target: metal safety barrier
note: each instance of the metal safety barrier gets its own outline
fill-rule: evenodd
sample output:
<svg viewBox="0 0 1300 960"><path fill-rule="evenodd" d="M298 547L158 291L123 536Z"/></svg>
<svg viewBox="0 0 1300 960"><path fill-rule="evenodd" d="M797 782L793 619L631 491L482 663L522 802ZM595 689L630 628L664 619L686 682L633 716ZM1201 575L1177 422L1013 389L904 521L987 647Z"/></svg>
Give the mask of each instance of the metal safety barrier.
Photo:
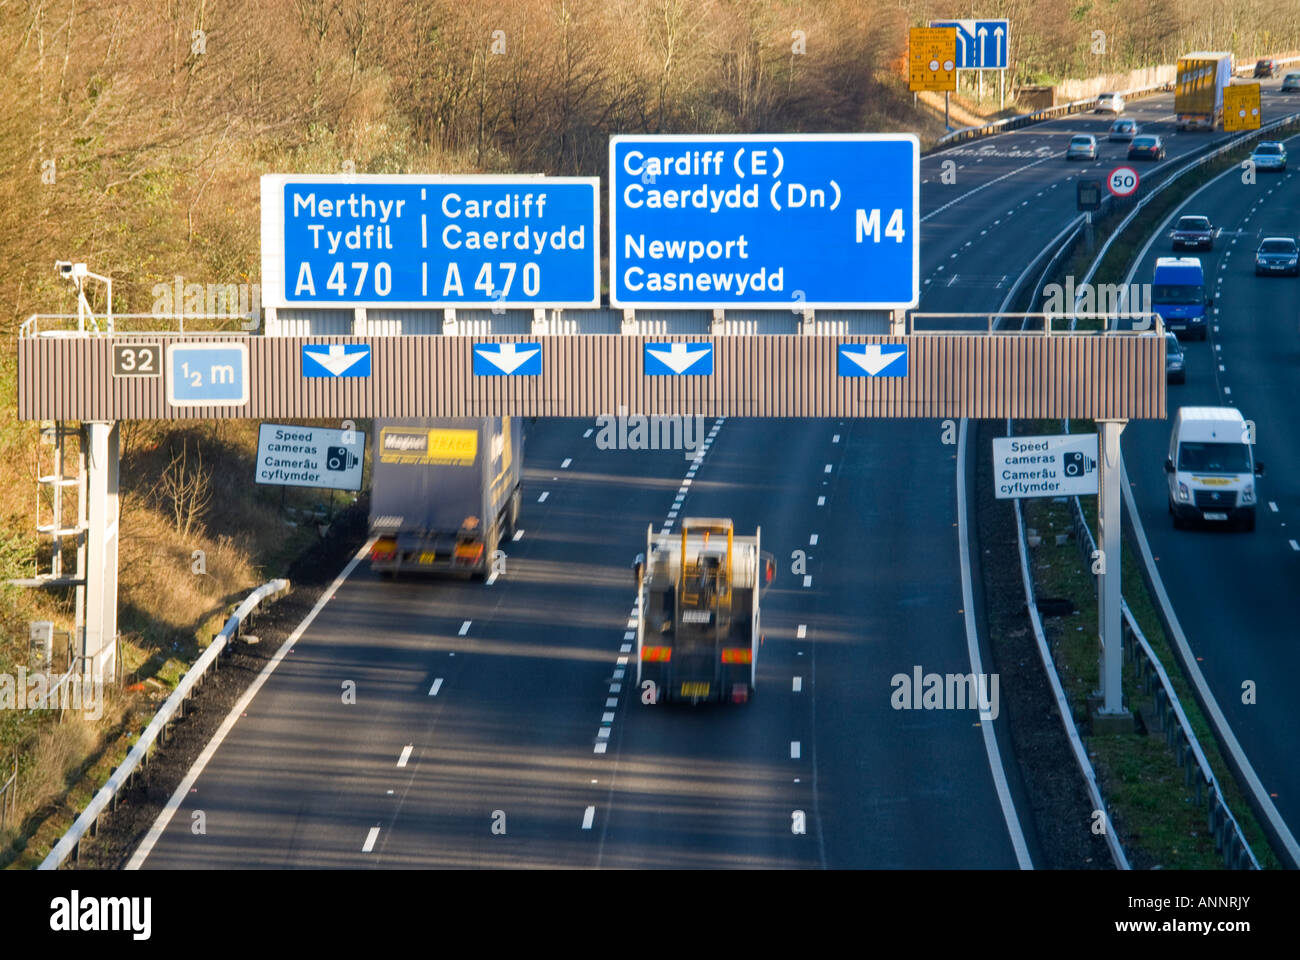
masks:
<svg viewBox="0 0 1300 960"><path fill-rule="evenodd" d="M82 838L95 835L100 816L115 809L118 794L147 762L149 749L157 742L165 743L169 725L175 719L183 718L185 703L210 668L217 667L220 656L234 638L238 637L244 624L263 601L276 599L289 591L290 585L287 579L275 579L256 589L236 608L212 642L180 681L132 747L122 764L116 768L71 827L51 850L38 869L45 870L58 869L71 854L75 863L79 857Z"/></svg>

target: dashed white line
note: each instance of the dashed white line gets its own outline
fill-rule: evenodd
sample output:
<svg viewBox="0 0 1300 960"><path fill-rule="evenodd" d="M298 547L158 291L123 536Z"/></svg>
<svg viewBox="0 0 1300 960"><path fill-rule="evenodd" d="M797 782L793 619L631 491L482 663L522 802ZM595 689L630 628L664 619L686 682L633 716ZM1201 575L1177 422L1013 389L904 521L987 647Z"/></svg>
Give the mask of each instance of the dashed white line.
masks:
<svg viewBox="0 0 1300 960"><path fill-rule="evenodd" d="M1298 544L1296 540L1292 539L1288 541L1293 551L1300 551L1300 544Z"/></svg>
<svg viewBox="0 0 1300 960"><path fill-rule="evenodd" d="M611 712L606 712L602 714L602 723L613 723L615 714Z"/></svg>
<svg viewBox="0 0 1300 960"><path fill-rule="evenodd" d="M429 696L437 696L443 683L443 678L436 678L428 693Z"/></svg>
<svg viewBox="0 0 1300 960"><path fill-rule="evenodd" d="M590 805L586 807L582 823L582 830L591 830L594 821L595 809L595 805Z"/></svg>
<svg viewBox="0 0 1300 960"><path fill-rule="evenodd" d="M832 471L832 464L826 464L824 470L824 474L830 474Z"/></svg>
<svg viewBox="0 0 1300 960"><path fill-rule="evenodd" d="M812 583L812 575L805 575L803 578L803 588L811 587Z"/></svg>
<svg viewBox="0 0 1300 960"><path fill-rule="evenodd" d="M572 458L565 458L562 462L561 469L566 469L570 466L572 462Z"/></svg>
<svg viewBox="0 0 1300 960"><path fill-rule="evenodd" d="M835 434L832 439L832 443L840 443L840 434Z"/></svg>
<svg viewBox="0 0 1300 960"><path fill-rule="evenodd" d="M826 500L825 496L818 496L817 506L824 506Z"/></svg>
<svg viewBox="0 0 1300 960"><path fill-rule="evenodd" d="M377 826L371 828L363 845L362 852L372 852L381 829Z"/></svg>
<svg viewBox="0 0 1300 960"><path fill-rule="evenodd" d="M584 438L589 438L593 432L593 428L589 428L583 435Z"/></svg>
<svg viewBox="0 0 1300 960"><path fill-rule="evenodd" d="M520 540L524 534L524 529L520 529L515 531L513 535L512 540L516 542Z"/></svg>
<svg viewBox="0 0 1300 960"><path fill-rule="evenodd" d="M545 502L549 495L549 491L543 491L539 497L537 502L540 503Z"/></svg>
<svg viewBox="0 0 1300 960"><path fill-rule="evenodd" d="M612 728L606 727L602 727L598 732L597 736L601 739L608 739L610 735Z"/></svg>
<svg viewBox="0 0 1300 960"><path fill-rule="evenodd" d="M792 692L802 692L802 676L794 676L792 682Z"/></svg>
<svg viewBox="0 0 1300 960"><path fill-rule="evenodd" d="M797 630L797 639L804 639L806 636L806 624L799 624Z"/></svg>
<svg viewBox="0 0 1300 960"><path fill-rule="evenodd" d="M595 753L602 754L607 752L608 743L603 741L595 744L593 752Z"/></svg>
<svg viewBox="0 0 1300 960"><path fill-rule="evenodd" d="M404 747L400 756L396 764L398 768L405 768L413 749L413 744L409 744Z"/></svg>
<svg viewBox="0 0 1300 960"><path fill-rule="evenodd" d="M815 533L810 535L809 545L817 545L819 540L819 535Z"/></svg>
<svg viewBox="0 0 1300 960"><path fill-rule="evenodd" d="M472 620L465 620L462 624L459 630L458 635L463 636L467 635L469 629L472 623Z"/></svg>
<svg viewBox="0 0 1300 960"><path fill-rule="evenodd" d="M801 750L800 741L790 741L790 759L799 759Z"/></svg>
<svg viewBox="0 0 1300 960"><path fill-rule="evenodd" d="M1268 505L1271 511L1275 513L1278 512L1278 508L1275 502L1269 500Z"/></svg>
<svg viewBox="0 0 1300 960"><path fill-rule="evenodd" d="M607 698L605 704L606 708L614 708L618 706L618 698Z"/></svg>

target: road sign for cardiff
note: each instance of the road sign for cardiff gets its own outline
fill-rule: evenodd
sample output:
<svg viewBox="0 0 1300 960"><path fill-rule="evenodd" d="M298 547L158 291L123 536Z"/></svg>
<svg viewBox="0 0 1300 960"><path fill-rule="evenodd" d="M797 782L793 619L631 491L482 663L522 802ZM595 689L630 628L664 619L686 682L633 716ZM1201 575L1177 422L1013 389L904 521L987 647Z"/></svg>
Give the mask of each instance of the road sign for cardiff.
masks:
<svg viewBox="0 0 1300 960"><path fill-rule="evenodd" d="M610 137L610 296L614 307L809 309L816 308L903 308L917 305L919 284L919 145L911 134L767 135L643 135Z"/></svg>
<svg viewBox="0 0 1300 960"><path fill-rule="evenodd" d="M600 296L599 179L526 176L344 175L271 175L261 177L262 298L265 305L277 307L493 307L598 306Z"/></svg>

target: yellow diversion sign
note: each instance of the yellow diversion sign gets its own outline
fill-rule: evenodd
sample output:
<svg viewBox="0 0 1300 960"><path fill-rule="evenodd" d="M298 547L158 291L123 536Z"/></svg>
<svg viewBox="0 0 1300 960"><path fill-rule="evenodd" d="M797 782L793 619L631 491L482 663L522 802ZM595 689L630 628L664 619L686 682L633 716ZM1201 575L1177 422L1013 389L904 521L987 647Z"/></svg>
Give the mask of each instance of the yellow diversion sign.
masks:
<svg viewBox="0 0 1300 960"><path fill-rule="evenodd" d="M956 91L956 28L950 27L943 28L918 27L910 29L909 40L909 91Z"/></svg>
<svg viewBox="0 0 1300 960"><path fill-rule="evenodd" d="M1239 131L1259 129L1261 124L1260 99L1260 85L1256 83L1233 85L1224 88L1224 131Z"/></svg>

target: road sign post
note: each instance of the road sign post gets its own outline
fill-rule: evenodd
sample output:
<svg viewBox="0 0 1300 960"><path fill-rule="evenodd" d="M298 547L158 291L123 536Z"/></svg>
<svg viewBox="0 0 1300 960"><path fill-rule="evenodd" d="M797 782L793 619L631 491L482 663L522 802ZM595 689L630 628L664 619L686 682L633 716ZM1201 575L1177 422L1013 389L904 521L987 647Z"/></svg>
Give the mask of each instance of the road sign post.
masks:
<svg viewBox="0 0 1300 960"><path fill-rule="evenodd" d="M599 178L517 176L345 175L270 175L261 177L263 303L271 307L348 307L417 308L437 305L488 308L598 306L600 299Z"/></svg>
<svg viewBox="0 0 1300 960"><path fill-rule="evenodd" d="M636 135L610 138L610 298L614 308L775 309L857 308L884 309L915 306L919 297L919 144L909 134Z"/></svg>
<svg viewBox="0 0 1300 960"><path fill-rule="evenodd" d="M1101 649L1099 669L1099 703L1093 712L1094 732L1098 721L1114 724L1117 731L1128 731L1131 715L1124 708L1122 697L1122 671L1123 655L1121 573L1121 480L1122 470L1120 436L1127 420L1098 420L1098 430L1100 491L1098 515L1100 560L1098 599Z"/></svg>
<svg viewBox="0 0 1300 960"><path fill-rule="evenodd" d="M1252 130L1259 129L1261 117L1260 110L1260 86L1257 82L1248 84L1236 84L1226 87L1223 92L1224 128L1227 132Z"/></svg>

